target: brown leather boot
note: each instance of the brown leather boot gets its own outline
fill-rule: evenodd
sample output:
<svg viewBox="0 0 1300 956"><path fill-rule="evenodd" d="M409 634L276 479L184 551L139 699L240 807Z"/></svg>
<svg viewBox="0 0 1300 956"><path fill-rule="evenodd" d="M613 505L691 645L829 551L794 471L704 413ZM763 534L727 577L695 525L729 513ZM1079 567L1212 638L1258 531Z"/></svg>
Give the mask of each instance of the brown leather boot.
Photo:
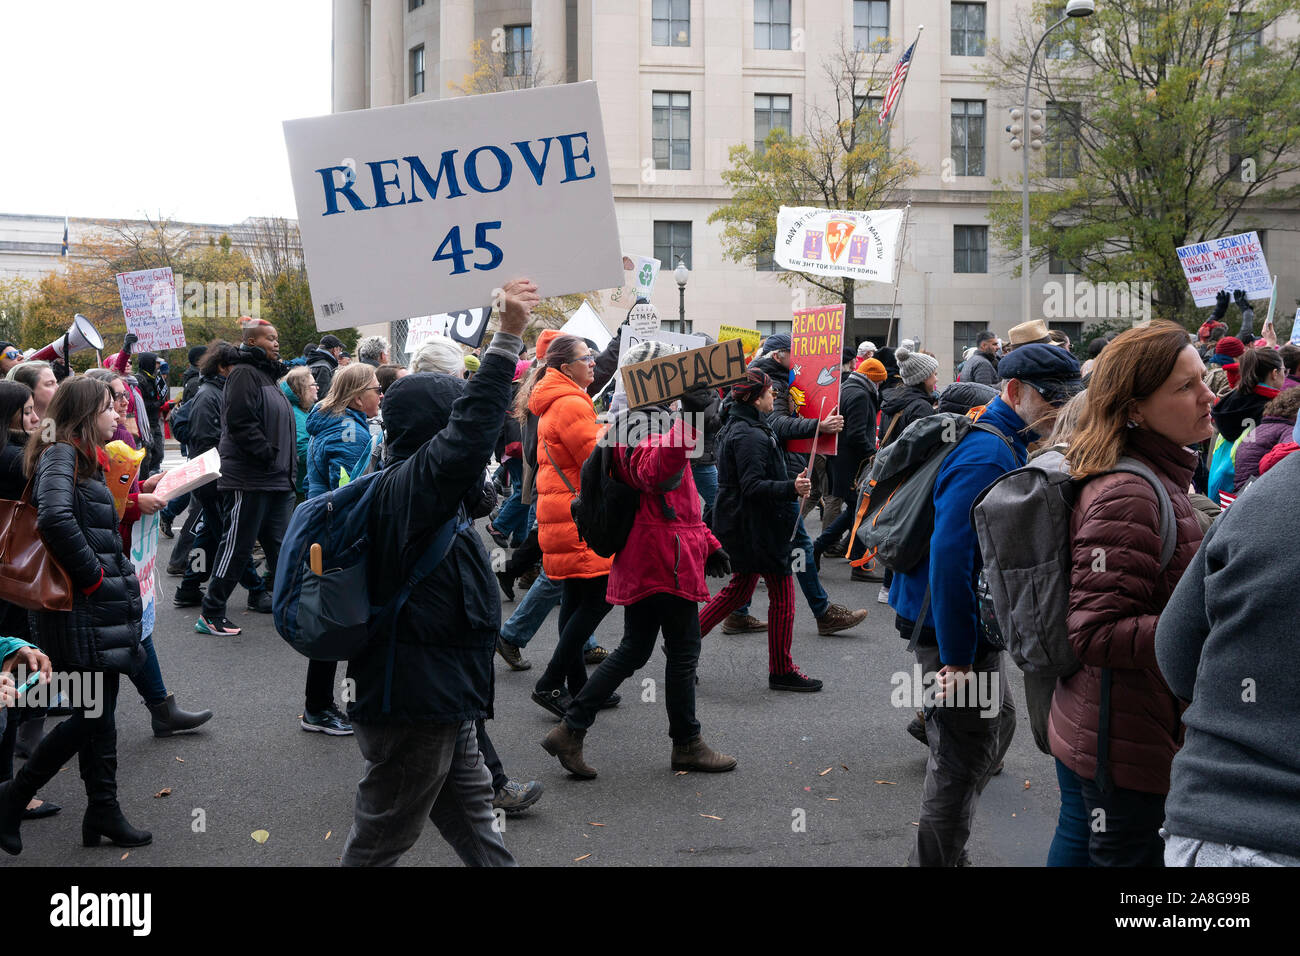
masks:
<svg viewBox="0 0 1300 956"><path fill-rule="evenodd" d="M724 619L721 626L724 634L757 633L767 633L767 621L760 620L751 615L743 615L733 612Z"/></svg>
<svg viewBox="0 0 1300 956"><path fill-rule="evenodd" d="M546 752L558 758L563 768L575 776L585 779L595 779L598 772L585 762L582 750L586 731L575 731L569 728L566 722L562 721L547 734L541 745Z"/></svg>
<svg viewBox="0 0 1300 956"><path fill-rule="evenodd" d="M673 770L696 770L706 772L726 772L736 768L737 762L735 757L714 751L697 735L684 744L673 743L671 765Z"/></svg>
<svg viewBox="0 0 1300 956"><path fill-rule="evenodd" d="M841 605L831 604L823 615L817 618L819 635L830 635L853 627L860 623L867 615L867 610L861 609L850 611Z"/></svg>

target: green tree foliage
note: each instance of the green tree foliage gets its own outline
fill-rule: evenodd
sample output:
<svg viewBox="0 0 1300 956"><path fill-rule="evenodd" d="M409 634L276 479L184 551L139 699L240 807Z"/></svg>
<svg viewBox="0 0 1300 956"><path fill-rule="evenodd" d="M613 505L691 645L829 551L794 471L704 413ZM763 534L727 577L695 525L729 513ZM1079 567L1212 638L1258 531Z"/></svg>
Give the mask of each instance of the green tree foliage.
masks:
<svg viewBox="0 0 1300 956"><path fill-rule="evenodd" d="M1179 246L1257 228L1261 209L1296 207L1300 191L1295 174L1300 168L1300 40L1293 31L1296 0L1106 0L1090 18L1070 21L1052 34L1033 74L1030 107L1070 104L1045 116L1044 149L1031 153L1031 259L1040 263L1050 255L1075 262L1083 276L1093 281L1150 281L1154 287L1153 315L1194 324L1200 321L1174 250ZM1021 17L1019 37L990 45L990 80L997 84L1006 104L1021 104L1029 55L1046 25L1059 19L1061 5L1036 5L1032 16ZM1002 248L1020 250L1022 192L1017 188L1001 193L989 209L993 232Z"/></svg>

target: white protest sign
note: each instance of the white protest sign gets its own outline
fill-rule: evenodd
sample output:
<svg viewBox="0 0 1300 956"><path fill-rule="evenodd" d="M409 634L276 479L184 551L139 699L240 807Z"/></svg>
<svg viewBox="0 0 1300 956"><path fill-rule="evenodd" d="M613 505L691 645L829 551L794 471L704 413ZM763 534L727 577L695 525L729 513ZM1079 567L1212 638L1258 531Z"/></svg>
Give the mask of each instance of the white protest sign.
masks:
<svg viewBox="0 0 1300 956"><path fill-rule="evenodd" d="M630 261L633 274L633 282L638 298L649 298L652 292L655 280L661 268L660 260L650 257L636 255L634 256L624 256L625 264Z"/></svg>
<svg viewBox="0 0 1300 956"><path fill-rule="evenodd" d="M646 338L659 329L660 321L657 311L652 304L646 302L634 305L629 314L629 323L632 329L636 331L642 340Z"/></svg>
<svg viewBox="0 0 1300 956"><path fill-rule="evenodd" d="M408 331L404 351L408 354L412 354L431 336L437 334L446 335L452 320L451 316L445 313L435 315L412 317L408 321Z"/></svg>
<svg viewBox="0 0 1300 956"><path fill-rule="evenodd" d="M585 338L595 342L600 350L604 349L613 338L596 312L585 300L570 319L560 328L560 332Z"/></svg>
<svg viewBox="0 0 1300 956"><path fill-rule="evenodd" d="M1225 289L1231 294L1236 289L1244 290L1248 299L1259 299L1270 295L1272 288L1271 277L1257 233L1253 231L1176 248L1177 254L1197 307L1216 304L1216 294Z"/></svg>
<svg viewBox="0 0 1300 956"><path fill-rule="evenodd" d="M132 350L138 353L147 351L156 352L185 347L185 337L172 269L168 267L117 274L116 278L127 329L137 336L138 341Z"/></svg>
<svg viewBox="0 0 1300 956"><path fill-rule="evenodd" d="M491 306L429 316L422 316L409 319L405 353L414 353L431 335L442 334L475 348L480 344L491 313Z"/></svg>
<svg viewBox="0 0 1300 956"><path fill-rule="evenodd" d="M155 574L159 537L160 519L158 513L143 515L132 524L130 556L140 588L142 613L141 634L146 637L153 632L155 620Z"/></svg>
<svg viewBox="0 0 1300 956"><path fill-rule="evenodd" d="M1300 308L1297 308L1292 330L1291 335L1289 340L1291 344L1300 346Z"/></svg>
<svg viewBox="0 0 1300 956"><path fill-rule="evenodd" d="M897 240L903 216L903 210L849 211L830 210L814 207L782 207L778 215L774 259L783 268L812 274L845 277L866 281L892 282L897 256Z"/></svg>
<svg viewBox="0 0 1300 956"><path fill-rule="evenodd" d="M323 330L402 319L436 308L458 310L468 303L494 301L493 291L515 277L531 277L543 298L623 285L622 261L596 84L589 81L492 94L427 101L284 122L284 131L317 327ZM345 159L353 159L354 179Z"/></svg>
<svg viewBox="0 0 1300 956"><path fill-rule="evenodd" d="M625 325L620 328L620 356L626 356L633 347L647 340L658 341L670 346L675 353L703 347L708 344L707 339L700 335L678 333L655 328L646 333L641 333L631 326ZM615 374L615 396L625 394L624 380L622 374ZM627 403L620 400L618 408Z"/></svg>

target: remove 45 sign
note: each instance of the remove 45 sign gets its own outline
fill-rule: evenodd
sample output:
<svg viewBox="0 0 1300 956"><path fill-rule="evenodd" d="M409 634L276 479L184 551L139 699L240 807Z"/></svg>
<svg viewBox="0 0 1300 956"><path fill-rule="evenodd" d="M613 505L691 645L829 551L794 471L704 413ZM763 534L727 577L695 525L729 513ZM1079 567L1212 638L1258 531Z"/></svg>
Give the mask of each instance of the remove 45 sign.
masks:
<svg viewBox="0 0 1300 956"><path fill-rule="evenodd" d="M459 309L465 302L486 301L507 278L527 274L545 297L617 286L623 277L596 84L588 82L339 114L284 123L304 252L320 330Z"/></svg>

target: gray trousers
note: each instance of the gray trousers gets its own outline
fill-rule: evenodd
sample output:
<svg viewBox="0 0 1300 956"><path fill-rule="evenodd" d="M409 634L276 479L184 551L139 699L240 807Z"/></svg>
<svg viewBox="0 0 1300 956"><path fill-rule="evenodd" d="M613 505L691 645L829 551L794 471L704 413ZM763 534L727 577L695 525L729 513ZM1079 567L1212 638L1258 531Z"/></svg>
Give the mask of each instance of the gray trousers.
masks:
<svg viewBox="0 0 1300 956"><path fill-rule="evenodd" d="M353 826L346 840L341 861L342 866L392 866L420 837L426 818L432 821L449 845L467 866L516 866L494 825L492 777L478 749L475 721L458 724L353 724L355 735L367 764L365 775L358 785Z"/></svg>
<svg viewBox="0 0 1300 956"><path fill-rule="evenodd" d="M930 751L923 788L922 804L910 866L955 866L964 861L965 849L974 821L979 796L1008 749L1015 731L1016 713L1012 697L1008 690L1001 652L992 652L976 659L974 669L976 687L996 673L1000 703L995 717L985 717L974 702L965 707L939 706L927 710L925 722ZM924 675L942 669L938 646L920 645L914 650Z"/></svg>
<svg viewBox="0 0 1300 956"><path fill-rule="evenodd" d="M1236 845L1230 845L1175 835L1162 828L1160 832L1165 841L1164 862L1167 867L1293 867L1300 866L1300 858L1272 851L1262 851Z"/></svg>

